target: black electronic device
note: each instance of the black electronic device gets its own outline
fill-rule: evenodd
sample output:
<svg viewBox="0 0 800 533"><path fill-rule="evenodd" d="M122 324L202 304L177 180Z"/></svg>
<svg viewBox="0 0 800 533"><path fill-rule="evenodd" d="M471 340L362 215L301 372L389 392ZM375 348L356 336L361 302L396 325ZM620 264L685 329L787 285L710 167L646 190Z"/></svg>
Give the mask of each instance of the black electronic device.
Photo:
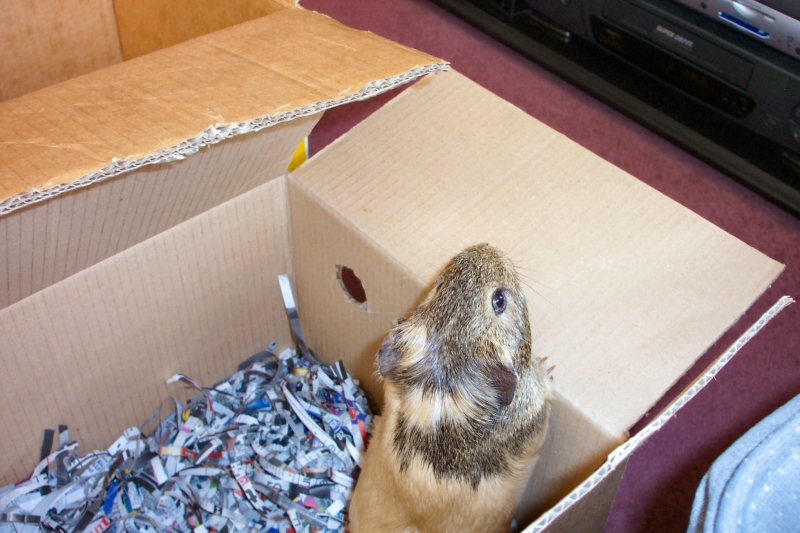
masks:
<svg viewBox="0 0 800 533"><path fill-rule="evenodd" d="M577 85L770 198L800 216L800 1L784 0L434 0L486 32Z"/></svg>

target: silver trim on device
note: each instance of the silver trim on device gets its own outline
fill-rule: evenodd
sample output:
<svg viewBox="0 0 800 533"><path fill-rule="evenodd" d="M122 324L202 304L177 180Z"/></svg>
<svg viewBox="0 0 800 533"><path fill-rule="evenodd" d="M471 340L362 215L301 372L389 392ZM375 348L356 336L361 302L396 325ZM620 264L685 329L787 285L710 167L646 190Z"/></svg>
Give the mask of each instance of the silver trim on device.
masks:
<svg viewBox="0 0 800 533"><path fill-rule="evenodd" d="M800 21L754 0L674 0L680 3L762 42L795 58L800 60Z"/></svg>

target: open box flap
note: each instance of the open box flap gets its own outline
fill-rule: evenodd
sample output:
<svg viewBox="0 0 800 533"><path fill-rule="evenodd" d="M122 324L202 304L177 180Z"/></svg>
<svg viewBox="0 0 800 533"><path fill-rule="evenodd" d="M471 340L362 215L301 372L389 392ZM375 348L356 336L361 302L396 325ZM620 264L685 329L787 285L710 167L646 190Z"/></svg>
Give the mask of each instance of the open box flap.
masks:
<svg viewBox="0 0 800 533"><path fill-rule="evenodd" d="M573 467L560 460L558 477L591 473L626 436L628 430L782 272L782 266L455 72L424 78L299 169L292 177L419 279L429 284L448 259L467 245L488 241L506 252L515 263L528 287L534 353L555 367L553 384L562 405L555 405L555 417L577 415L580 423L558 421L571 434L552 437L577 443ZM586 443L587 423L602 438ZM536 475L549 475L538 467Z"/></svg>
<svg viewBox="0 0 800 533"><path fill-rule="evenodd" d="M427 72L447 68L444 62L368 33L350 29L324 16L298 8L288 9L41 90L0 104L0 214L149 163L159 162L196 151L199 147L356 99L369 97Z"/></svg>
<svg viewBox="0 0 800 533"><path fill-rule="evenodd" d="M324 109L379 93L429 72L447 68L444 62L365 32L350 29L326 17L292 6L283 11L0 104L0 251L0 309L284 173L295 147L308 133ZM176 164L180 159L190 156L189 164Z"/></svg>

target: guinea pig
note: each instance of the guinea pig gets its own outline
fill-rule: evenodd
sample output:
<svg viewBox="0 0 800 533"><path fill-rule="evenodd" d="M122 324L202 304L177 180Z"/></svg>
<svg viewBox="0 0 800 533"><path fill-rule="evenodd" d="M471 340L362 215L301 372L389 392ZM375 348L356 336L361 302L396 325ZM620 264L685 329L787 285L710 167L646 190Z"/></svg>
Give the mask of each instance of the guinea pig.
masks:
<svg viewBox="0 0 800 533"><path fill-rule="evenodd" d="M537 458L546 431L551 393L550 382L531 350L531 335L525 295L513 264L503 253L486 243L466 248L449 262L413 314L388 333L377 354L378 373L382 376L385 404L382 416L377 419L349 509L350 532L508 532L521 495Z"/></svg>

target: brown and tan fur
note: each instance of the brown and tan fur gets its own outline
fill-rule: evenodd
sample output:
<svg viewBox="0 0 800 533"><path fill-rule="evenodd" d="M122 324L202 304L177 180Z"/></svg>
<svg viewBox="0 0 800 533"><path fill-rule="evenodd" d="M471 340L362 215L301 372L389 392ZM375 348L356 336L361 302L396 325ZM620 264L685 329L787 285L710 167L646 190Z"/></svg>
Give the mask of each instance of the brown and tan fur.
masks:
<svg viewBox="0 0 800 533"><path fill-rule="evenodd" d="M390 332L378 353L378 369L384 381L385 404L383 416L378 418L349 510L351 532L508 532L518 502L534 464L546 430L550 392L549 380L531 352L530 329L524 293L511 261L487 243L468 248L452 259L414 313Z"/></svg>

